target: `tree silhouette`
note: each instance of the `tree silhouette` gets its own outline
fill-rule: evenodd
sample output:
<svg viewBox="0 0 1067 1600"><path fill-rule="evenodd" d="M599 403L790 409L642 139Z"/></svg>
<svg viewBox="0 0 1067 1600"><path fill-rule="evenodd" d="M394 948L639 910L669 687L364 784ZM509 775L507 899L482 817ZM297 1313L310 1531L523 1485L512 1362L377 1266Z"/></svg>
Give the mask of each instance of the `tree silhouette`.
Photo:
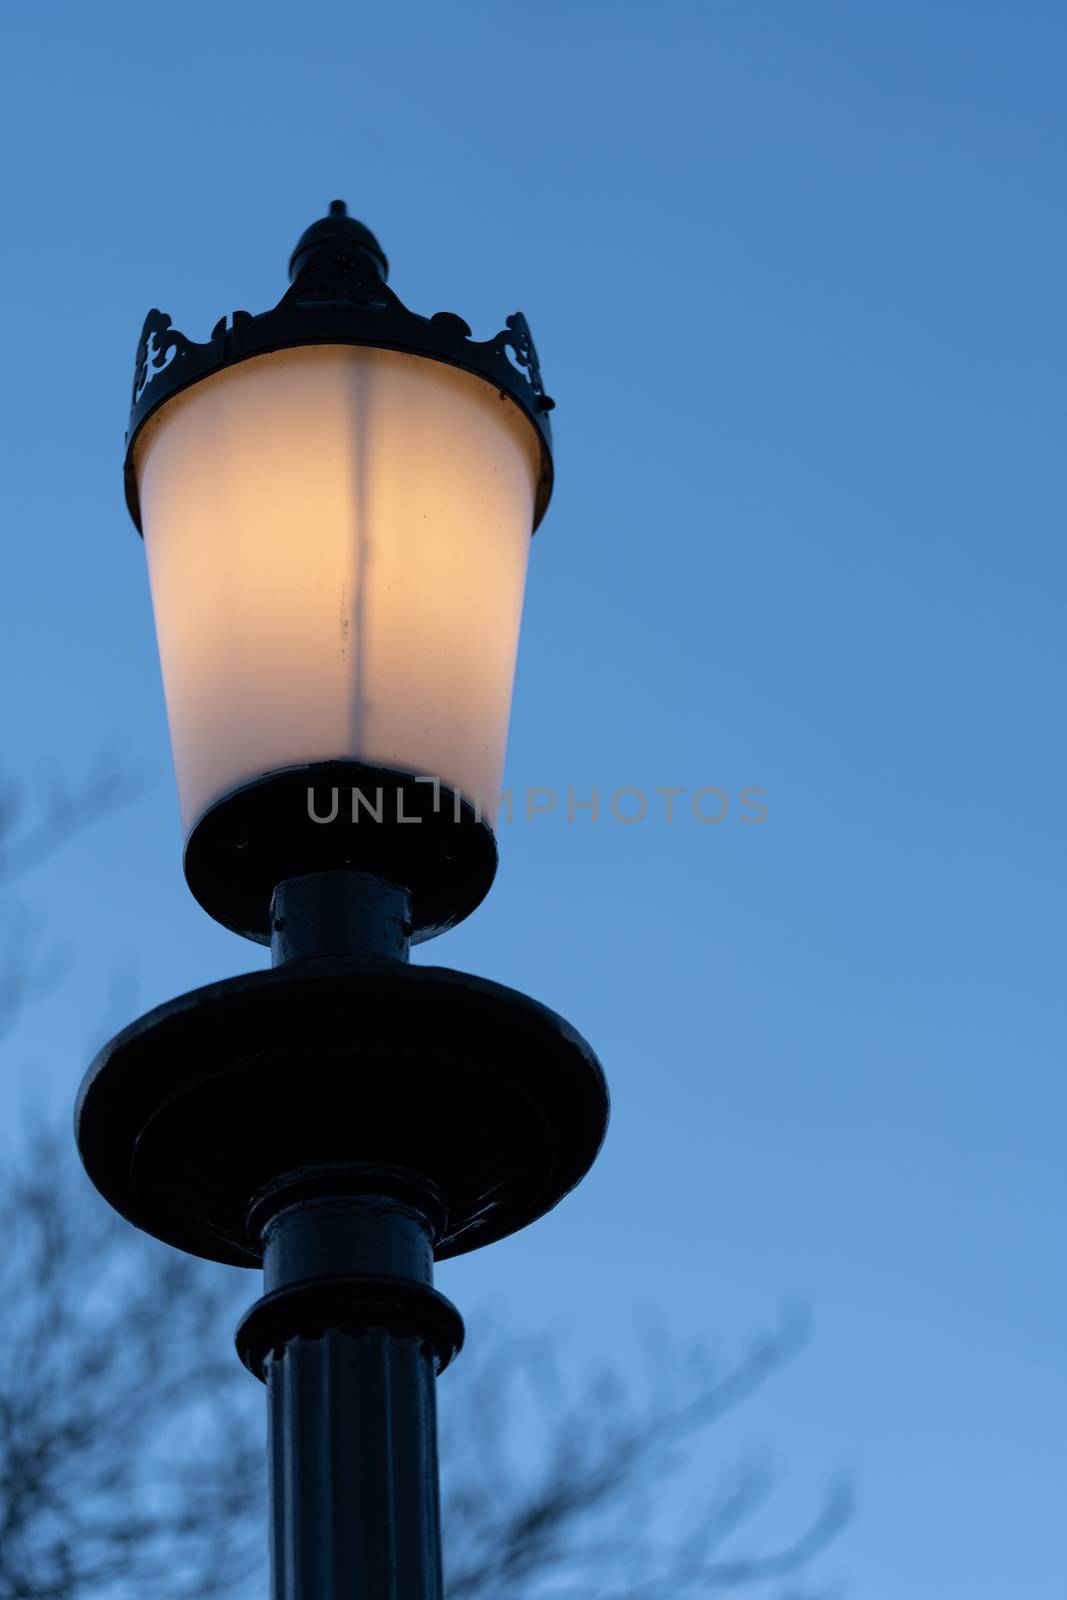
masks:
<svg viewBox="0 0 1067 1600"><path fill-rule="evenodd" d="M112 1214L79 1170L68 1131L36 1125L0 1181L0 1600L250 1600L266 1590L265 1428L262 1389L238 1364L231 1345L235 1318L257 1291L248 1274L194 1260L139 1234ZM847 1493L831 1488L810 1524L787 1547L748 1556L732 1553L741 1535L755 1536L773 1484L757 1467L729 1470L688 1527L671 1514L682 1487L692 1496L689 1457L716 1421L766 1382L803 1343L803 1329L790 1320L727 1370L657 1352L652 1381L637 1393L611 1369L569 1385L546 1340L475 1337L441 1384L444 1512L448 1600L677 1600L742 1591L775 1600L814 1600L801 1580L848 1515ZM12 787L0 785L0 889L50 851L63 833L113 809L129 784L97 779L24 827ZM0 999L8 1014L33 994L39 970L21 954Z"/></svg>

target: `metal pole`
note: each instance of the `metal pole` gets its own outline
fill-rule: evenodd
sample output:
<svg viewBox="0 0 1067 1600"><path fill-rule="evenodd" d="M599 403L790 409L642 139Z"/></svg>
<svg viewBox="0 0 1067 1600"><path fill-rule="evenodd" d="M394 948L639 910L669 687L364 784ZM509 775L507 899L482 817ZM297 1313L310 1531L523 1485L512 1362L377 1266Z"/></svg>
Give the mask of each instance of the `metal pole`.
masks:
<svg viewBox="0 0 1067 1600"><path fill-rule="evenodd" d="M336 1168L295 1173L260 1201L256 1218L264 1243L265 1297L247 1314L237 1336L243 1361L265 1381L268 1393L273 1600L441 1600L442 1590L434 1378L463 1340L460 1316L432 1287L433 1198L397 1172Z"/></svg>
<svg viewBox="0 0 1067 1600"><path fill-rule="evenodd" d="M459 1314L432 1286L433 1245L444 1222L443 1207L432 1186L410 1172L364 1165L319 1165L282 1175L253 1205L248 1231L262 1242L265 1294L242 1321L237 1342L243 1360L266 1384L268 1395L273 1600L442 1600L442 1582L435 1397L435 1375L459 1348L464 1332ZM405 891L346 872L290 881L274 896L275 956L287 961L353 953L407 958Z"/></svg>
<svg viewBox="0 0 1067 1600"><path fill-rule="evenodd" d="M239 1353L270 1394L274 1600L441 1600L441 1573L433 1380L462 1343L462 1320L432 1285L432 1261L514 1233L560 1200L588 1171L605 1131L609 1103L602 1070L588 1044L563 1020L528 998L480 978L406 963L413 918L406 888L348 869L289 879L278 886L270 909L274 970L243 975L174 999L123 1031L93 1060L76 1111L78 1146L92 1181L121 1214L170 1244L207 1259L266 1267L266 1292L237 1332Z"/></svg>

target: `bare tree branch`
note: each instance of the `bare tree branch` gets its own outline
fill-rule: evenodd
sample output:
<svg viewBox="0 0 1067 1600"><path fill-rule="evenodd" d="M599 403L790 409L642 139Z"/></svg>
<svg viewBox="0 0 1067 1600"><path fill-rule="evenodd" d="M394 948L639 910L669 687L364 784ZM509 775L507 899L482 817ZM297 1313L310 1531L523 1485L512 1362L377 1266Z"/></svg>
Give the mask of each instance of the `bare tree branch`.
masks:
<svg viewBox="0 0 1067 1600"><path fill-rule="evenodd" d="M234 1359L230 1329L253 1289L246 1274L199 1262L133 1232L89 1189L67 1135L37 1126L0 1184L0 1600L250 1600L266 1591L263 1392ZM546 1339L481 1339L442 1383L448 1600L682 1600L745 1591L777 1600L827 1600L803 1585L804 1574L849 1515L849 1494L837 1486L795 1540L755 1555L738 1548L769 1503L773 1486L767 1467L749 1462L725 1474L686 1526L677 1514L681 1482L691 1483L690 1454L714 1423L744 1402L798 1352L806 1334L795 1316L723 1369L698 1352L679 1362L661 1335L652 1346L647 1388L637 1394L610 1368L568 1385ZM0 782L0 889L57 850L71 831L110 813L131 794L131 776L110 764L76 789L54 784L30 821L20 786ZM0 985L0 1025L54 973L33 922L12 916Z"/></svg>
<svg viewBox="0 0 1067 1600"><path fill-rule="evenodd" d="M213 1600L240 1594L248 1573L262 1566L263 1457L260 1395L252 1381L235 1382L229 1335L235 1291L234 1274L202 1264L140 1237L106 1211L77 1169L67 1139L38 1128L29 1141L27 1158L6 1174L0 1191L0 1318L0 1596L14 1600L77 1600L86 1597L152 1595L164 1600Z"/></svg>
<svg viewBox="0 0 1067 1600"><path fill-rule="evenodd" d="M8 889L12 883L54 855L72 836L117 811L134 797L143 785L139 774L126 762L103 753L77 784L52 771L44 774L32 794L25 783L10 774L0 773L0 889Z"/></svg>
<svg viewBox="0 0 1067 1600"><path fill-rule="evenodd" d="M114 813L135 796L141 782L129 764L102 755L80 781L73 784L54 773L46 774L32 795L26 785L9 774L0 773L0 891L5 897L0 903L0 1039L11 1029L26 1004L54 990L70 967L70 952L47 941L39 920L13 898L12 885L54 855L73 835Z"/></svg>
<svg viewBox="0 0 1067 1600"><path fill-rule="evenodd" d="M850 1513L847 1488L832 1485L808 1526L788 1545L757 1556L728 1553L726 1548L768 1504L773 1486L768 1470L750 1465L724 1478L690 1529L665 1530L693 1449L712 1424L752 1394L799 1349L804 1331L795 1319L787 1319L776 1333L754 1344L746 1357L720 1373L701 1362L687 1370L665 1360L647 1394L636 1398L608 1371L569 1393L546 1342L493 1343L491 1357L457 1386L446 1436L462 1440L457 1459L446 1462L445 1527L449 1540L449 1600L550 1600L673 1600L769 1585L800 1574L833 1538ZM525 1467L519 1467L514 1439L525 1423ZM537 1417L539 1396L552 1396L550 1418Z"/></svg>
<svg viewBox="0 0 1067 1600"><path fill-rule="evenodd" d="M25 1156L0 1182L0 1497L0 1598L7 1600L248 1600L266 1584L263 1392L235 1361L230 1334L237 1310L256 1291L247 1274L197 1262L135 1233L108 1212L78 1170L67 1137L38 1128L27 1140ZM766 1466L748 1461L727 1472L684 1527L678 1509L691 1481L690 1452L711 1425L779 1370L798 1348L798 1329L788 1321L733 1366L717 1371L707 1363L667 1366L636 1396L611 1371L568 1385L546 1340L478 1339L442 1386L448 1596L452 1600L676 1600L744 1591L786 1600L816 1600L797 1584L848 1516L848 1494L835 1488L798 1538L781 1548L736 1549L742 1535L751 1541L774 1486Z"/></svg>

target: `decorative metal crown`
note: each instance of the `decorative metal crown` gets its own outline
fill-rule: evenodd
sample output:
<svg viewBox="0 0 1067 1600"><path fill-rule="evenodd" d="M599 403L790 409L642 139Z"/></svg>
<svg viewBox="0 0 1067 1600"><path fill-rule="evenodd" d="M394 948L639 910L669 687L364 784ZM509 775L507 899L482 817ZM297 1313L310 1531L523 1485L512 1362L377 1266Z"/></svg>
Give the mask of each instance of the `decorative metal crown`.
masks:
<svg viewBox="0 0 1067 1600"><path fill-rule="evenodd" d="M471 371L517 403L537 428L542 442L542 465L535 506L535 528L544 514L552 488L552 444L548 414L555 402L545 393L536 350L525 318L520 312L507 317L505 328L488 341L475 341L465 320L452 312L438 312L428 319L409 310L384 281L385 258L372 235L346 215L342 202L334 202L329 218L307 230L293 257L300 264L290 288L274 308L256 316L241 310L219 320L206 344L195 342L173 327L170 316L154 308L147 313L137 348L126 453L126 499L135 524L141 527L137 486L132 464L134 442L148 418L175 394L219 370L255 356L282 349L319 344L352 344L397 350L444 362Z"/></svg>

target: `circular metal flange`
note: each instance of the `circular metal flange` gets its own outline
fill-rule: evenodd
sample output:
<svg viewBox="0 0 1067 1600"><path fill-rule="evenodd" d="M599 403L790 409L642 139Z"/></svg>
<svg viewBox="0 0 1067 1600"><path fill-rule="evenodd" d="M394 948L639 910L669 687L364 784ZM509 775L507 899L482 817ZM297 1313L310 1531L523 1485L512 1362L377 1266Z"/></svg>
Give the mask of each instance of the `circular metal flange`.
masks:
<svg viewBox="0 0 1067 1600"><path fill-rule="evenodd" d="M441 1374L464 1346L464 1324L458 1311L446 1297L432 1287L395 1278L330 1277L309 1281L269 1294L257 1301L243 1316L236 1333L236 1344L242 1362L255 1377L263 1379L266 1356L292 1338L296 1327L300 1337L316 1337L329 1328L343 1326L348 1333L386 1326L393 1335L404 1333L423 1339L433 1352L436 1373Z"/></svg>
<svg viewBox="0 0 1067 1600"><path fill-rule="evenodd" d="M552 1208L588 1171L602 1142L609 1112L604 1072L588 1044L560 1016L517 992L472 975L372 958L339 961L310 960L227 980L170 1001L132 1024L99 1052L83 1083L76 1112L76 1134L85 1169L104 1197L136 1226L192 1254L236 1265L258 1265L262 1250L246 1226L250 1203L273 1179L299 1168L354 1161L404 1168L437 1186L448 1210L436 1257L459 1255L515 1232Z"/></svg>
<svg viewBox="0 0 1067 1600"><path fill-rule="evenodd" d="M184 865L190 892L213 918L232 931L265 945L271 938L270 906L275 886L284 880L348 868L404 885L412 894L412 943L422 942L456 925L481 904L494 879L498 857L493 831L465 799L436 779L342 760L279 770L232 791L208 809L194 825L185 848Z"/></svg>

